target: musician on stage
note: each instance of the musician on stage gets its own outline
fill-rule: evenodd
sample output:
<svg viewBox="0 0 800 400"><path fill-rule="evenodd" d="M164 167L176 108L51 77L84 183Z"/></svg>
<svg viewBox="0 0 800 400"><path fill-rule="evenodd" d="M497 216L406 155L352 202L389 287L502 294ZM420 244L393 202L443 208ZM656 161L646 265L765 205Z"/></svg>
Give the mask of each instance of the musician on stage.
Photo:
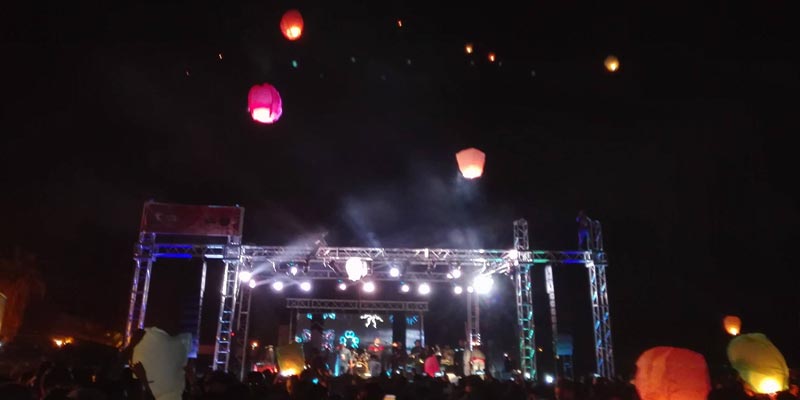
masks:
<svg viewBox="0 0 800 400"><path fill-rule="evenodd" d="M338 376L351 373L351 370L353 366L353 356L351 351L343 344L338 344L336 352L336 361L334 375Z"/></svg>

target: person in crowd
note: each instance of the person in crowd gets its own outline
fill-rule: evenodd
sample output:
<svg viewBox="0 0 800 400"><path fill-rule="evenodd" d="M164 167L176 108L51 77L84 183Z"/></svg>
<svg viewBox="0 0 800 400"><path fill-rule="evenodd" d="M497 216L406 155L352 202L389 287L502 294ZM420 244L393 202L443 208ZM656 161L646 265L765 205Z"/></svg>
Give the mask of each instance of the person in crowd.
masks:
<svg viewBox="0 0 800 400"><path fill-rule="evenodd" d="M457 376L462 377L465 375L464 366L464 354L466 347L466 340L460 339L457 346L454 350L453 359L453 363L454 371Z"/></svg>
<svg viewBox="0 0 800 400"><path fill-rule="evenodd" d="M411 362L411 367L419 371L423 370L425 357L425 352L420 340L414 340L414 347L411 349L409 357Z"/></svg>
<svg viewBox="0 0 800 400"><path fill-rule="evenodd" d="M433 378L437 376L441 371L440 365L437 356L435 349L433 347L429 347L427 352L427 356L424 362L424 371L426 375Z"/></svg>

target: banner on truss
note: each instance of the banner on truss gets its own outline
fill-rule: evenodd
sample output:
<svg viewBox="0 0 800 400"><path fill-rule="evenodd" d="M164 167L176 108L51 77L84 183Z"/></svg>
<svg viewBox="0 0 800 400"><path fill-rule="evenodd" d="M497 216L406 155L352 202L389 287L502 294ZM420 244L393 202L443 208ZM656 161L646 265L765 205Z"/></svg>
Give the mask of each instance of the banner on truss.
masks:
<svg viewBox="0 0 800 400"><path fill-rule="evenodd" d="M149 233L200 236L242 236L244 208L236 206L185 205L153 202L145 202L139 231Z"/></svg>

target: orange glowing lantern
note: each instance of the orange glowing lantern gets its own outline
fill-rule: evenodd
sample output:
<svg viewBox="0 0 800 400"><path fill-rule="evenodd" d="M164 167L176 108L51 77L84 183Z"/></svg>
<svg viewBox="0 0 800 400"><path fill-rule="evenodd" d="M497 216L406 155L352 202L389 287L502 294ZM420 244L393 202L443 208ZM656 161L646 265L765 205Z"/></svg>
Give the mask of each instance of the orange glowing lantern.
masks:
<svg viewBox="0 0 800 400"><path fill-rule="evenodd" d="M459 169L463 176L468 179L474 179L482 176L485 162L485 153L475 148L469 148L456 153L456 157Z"/></svg>
<svg viewBox="0 0 800 400"><path fill-rule="evenodd" d="M248 97L248 109L253 120L262 123L269 124L273 123L279 119L282 113L282 101L279 93L272 85L265 83L262 85L255 85L250 89Z"/></svg>
<svg viewBox="0 0 800 400"><path fill-rule="evenodd" d="M465 44L465 50L466 54L472 54L474 49L474 48L472 43L469 43Z"/></svg>
<svg viewBox="0 0 800 400"><path fill-rule="evenodd" d="M487 57L489 61L489 62L494 63L496 59L496 54L493 52L489 52Z"/></svg>
<svg viewBox="0 0 800 400"><path fill-rule="evenodd" d="M763 394L771 394L788 389L789 377L789 370L782 354L765 335L758 333L740 335L732 339L727 350L729 360L732 366L751 390Z"/></svg>
<svg viewBox="0 0 800 400"><path fill-rule="evenodd" d="M738 335L741 331L741 319L736 316L725 316L723 320L723 325L726 332L733 336Z"/></svg>
<svg viewBox="0 0 800 400"><path fill-rule="evenodd" d="M620 67L620 62L617 57L613 55L610 55L605 58L604 63L605 67L608 71L613 73L614 72L618 71Z"/></svg>
<svg viewBox="0 0 800 400"><path fill-rule="evenodd" d="M299 11L292 9L283 14L280 23L280 29L284 36L289 40L293 41L298 39L302 34L304 24L302 16Z"/></svg>
<svg viewBox="0 0 800 400"><path fill-rule="evenodd" d="M398 28L402 28L403 26L403 22L400 18L399 20L398 18L397 23Z"/></svg>
<svg viewBox="0 0 800 400"><path fill-rule="evenodd" d="M642 400L705 400L711 389L707 365L704 357L700 354L683 348L667 347L654 347L641 354L636 363L637 369L634 384L639 395Z"/></svg>

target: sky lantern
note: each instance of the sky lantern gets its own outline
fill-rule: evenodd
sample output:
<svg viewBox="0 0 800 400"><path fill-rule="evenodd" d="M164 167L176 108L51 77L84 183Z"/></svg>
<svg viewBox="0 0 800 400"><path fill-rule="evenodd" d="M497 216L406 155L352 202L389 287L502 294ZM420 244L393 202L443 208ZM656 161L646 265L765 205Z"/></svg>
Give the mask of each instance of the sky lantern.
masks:
<svg viewBox="0 0 800 400"><path fill-rule="evenodd" d="M485 153L475 148L468 148L456 153L456 157L459 169L464 177L468 179L474 179L480 177L483 172L485 161Z"/></svg>
<svg viewBox="0 0 800 400"><path fill-rule="evenodd" d="M725 316L723 320L723 325L726 332L731 335L734 336L738 335L741 331L741 319L736 316Z"/></svg>
<svg viewBox="0 0 800 400"><path fill-rule="evenodd" d="M731 340L727 350L729 360L733 368L737 370L740 376L750 389L760 394L770 394L788 389L789 372L784 358L780 351L772 344L766 336L760 333L751 333L737 336Z"/></svg>
<svg viewBox="0 0 800 400"><path fill-rule="evenodd" d="M493 52L489 52L487 56L488 60L492 63L494 63L496 59L496 54Z"/></svg>
<svg viewBox="0 0 800 400"><path fill-rule="evenodd" d="M298 10L292 9L283 14L280 23L280 29L284 36L289 40L293 41L298 39L302 34L304 25L302 16Z"/></svg>
<svg viewBox="0 0 800 400"><path fill-rule="evenodd" d="M671 347L656 347L643 352L636 362L637 370L634 382L637 391L642 400L705 400L711 389L707 365L704 357L700 354L687 349Z"/></svg>
<svg viewBox="0 0 800 400"><path fill-rule="evenodd" d="M606 69L610 72L616 72L620 67L620 63L617 57L613 55L610 55L605 58L604 63Z"/></svg>
<svg viewBox="0 0 800 400"><path fill-rule="evenodd" d="M466 54L472 54L474 49L473 44L471 43L467 43L464 48Z"/></svg>
<svg viewBox="0 0 800 400"><path fill-rule="evenodd" d="M255 85L250 89L248 97L248 109L253 120L261 123L270 124L278 120L282 113L282 101L279 93L272 85L265 83L261 85Z"/></svg>

